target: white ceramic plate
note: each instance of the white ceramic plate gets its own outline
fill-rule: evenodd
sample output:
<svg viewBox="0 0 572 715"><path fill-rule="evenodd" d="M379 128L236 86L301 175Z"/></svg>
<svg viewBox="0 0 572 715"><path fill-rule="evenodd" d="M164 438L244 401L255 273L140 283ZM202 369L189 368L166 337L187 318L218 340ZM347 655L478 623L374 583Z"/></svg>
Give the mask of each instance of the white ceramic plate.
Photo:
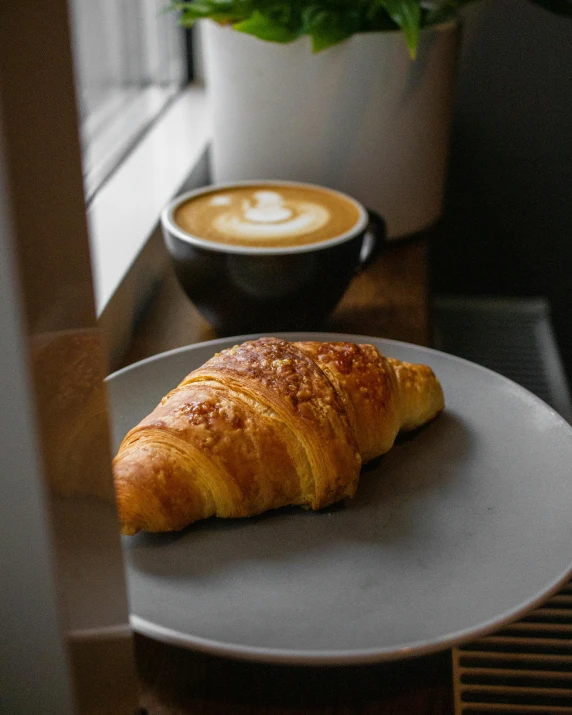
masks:
<svg viewBox="0 0 572 715"><path fill-rule="evenodd" d="M124 541L133 628L151 637L216 654L274 662L316 664L366 663L431 652L480 636L522 615L563 584L571 575L572 517L572 428L544 403L518 385L484 368L439 352L392 341L364 337L320 333L283 335L291 339L348 340L374 343L385 355L431 365L443 384L447 410L427 427L400 441L372 467L364 469L355 499L318 513L291 508L248 519L224 521L212 519L173 534L126 537ZM242 337L209 342L165 353L122 370L108 378L116 444L181 379L217 351L246 338Z"/></svg>

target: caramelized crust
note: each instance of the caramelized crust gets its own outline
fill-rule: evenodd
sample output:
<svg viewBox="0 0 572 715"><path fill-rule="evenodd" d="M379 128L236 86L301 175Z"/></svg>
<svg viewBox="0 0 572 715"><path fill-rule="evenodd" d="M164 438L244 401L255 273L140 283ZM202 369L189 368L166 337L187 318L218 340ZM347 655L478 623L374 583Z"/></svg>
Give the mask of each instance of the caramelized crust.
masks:
<svg viewBox="0 0 572 715"><path fill-rule="evenodd" d="M341 399L358 442L358 447L364 463L382 454L390 449L399 430L399 409L397 381L395 373L388 361L371 345L358 345L346 342L334 343L303 342L295 344L299 349L312 358L333 384Z"/></svg>
<svg viewBox="0 0 572 715"><path fill-rule="evenodd" d="M391 449L399 429L412 429L425 423L443 409L443 395L439 383L429 367L404 363L381 356L373 346L348 343L288 342L274 338L261 338L220 352L188 376L138 425L124 438L113 464L119 514L123 533L176 530L208 516L230 517L249 516L286 505L305 505L315 510L354 495L357 486L361 464Z"/></svg>
<svg viewBox="0 0 572 715"><path fill-rule="evenodd" d="M425 365L413 364L382 356L374 346L369 344L304 342L297 342L296 347L313 359L331 381L342 401L358 442L358 448L364 463L386 452L392 447L398 432L416 429L432 419L445 407L442 389L431 368Z"/></svg>

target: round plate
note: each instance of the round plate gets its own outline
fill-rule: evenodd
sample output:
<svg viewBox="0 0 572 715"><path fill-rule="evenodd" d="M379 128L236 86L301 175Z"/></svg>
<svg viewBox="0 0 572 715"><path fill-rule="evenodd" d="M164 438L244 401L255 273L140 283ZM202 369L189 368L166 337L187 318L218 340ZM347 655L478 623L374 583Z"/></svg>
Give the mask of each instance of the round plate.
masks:
<svg viewBox="0 0 572 715"><path fill-rule="evenodd" d="M270 662L317 664L365 663L427 653L470 640L521 616L571 577L572 428L549 407L520 386L482 367L440 352L393 341L362 336L316 333L280 335L289 339L344 340L373 343L384 355L431 365L443 385L447 408L436 420L398 442L389 453L363 469L356 497L319 513L290 507L252 518L229 520L209 519L174 534L125 536L124 545L133 628L151 637L211 653ZM194 345L159 355L119 371L108 378L116 449L126 432L154 408L164 394L217 351L253 336L244 336Z"/></svg>

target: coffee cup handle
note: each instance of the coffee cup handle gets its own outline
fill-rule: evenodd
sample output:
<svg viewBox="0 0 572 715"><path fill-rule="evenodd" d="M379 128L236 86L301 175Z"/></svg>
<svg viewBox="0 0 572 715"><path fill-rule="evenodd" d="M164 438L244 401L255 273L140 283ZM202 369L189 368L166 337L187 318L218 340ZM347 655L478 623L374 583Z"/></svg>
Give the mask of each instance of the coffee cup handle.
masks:
<svg viewBox="0 0 572 715"><path fill-rule="evenodd" d="M386 223L380 214L373 210L367 209L369 217L369 222L364 234L360 255L360 260L358 270L359 272L372 264L383 250L387 243Z"/></svg>

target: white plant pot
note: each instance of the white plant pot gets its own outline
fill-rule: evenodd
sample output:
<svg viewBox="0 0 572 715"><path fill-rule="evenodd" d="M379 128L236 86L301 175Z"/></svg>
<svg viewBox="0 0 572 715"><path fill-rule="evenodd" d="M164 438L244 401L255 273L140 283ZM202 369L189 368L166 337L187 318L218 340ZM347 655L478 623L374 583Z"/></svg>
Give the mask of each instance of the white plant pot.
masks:
<svg viewBox="0 0 572 715"><path fill-rule="evenodd" d="M362 33L341 44L315 54L307 36L289 45L265 42L210 21L204 21L205 75L213 120L212 179L215 183L251 179L286 179L316 183L345 191L386 218L390 238L405 237L431 226L441 215L459 29L453 22L422 31L417 61L411 62L403 35L399 32Z"/></svg>

